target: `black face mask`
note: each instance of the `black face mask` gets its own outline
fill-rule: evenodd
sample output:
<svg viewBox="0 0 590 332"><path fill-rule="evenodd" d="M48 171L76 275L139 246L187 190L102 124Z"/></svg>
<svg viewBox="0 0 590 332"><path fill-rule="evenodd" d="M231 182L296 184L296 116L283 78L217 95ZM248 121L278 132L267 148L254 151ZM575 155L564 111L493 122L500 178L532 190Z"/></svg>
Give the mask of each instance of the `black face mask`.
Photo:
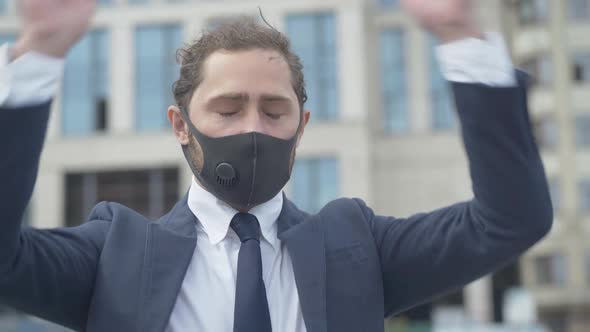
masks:
<svg viewBox="0 0 590 332"><path fill-rule="evenodd" d="M279 193L290 178L291 170L291 160L299 129L292 138L285 140L256 132L233 135L215 138L204 135L192 124L185 108L181 108L181 114L190 131L202 149L203 157L203 165L200 171L191 157L188 144L182 146L184 154L195 176L203 187L219 199L240 210L247 211L253 207L269 200Z"/></svg>

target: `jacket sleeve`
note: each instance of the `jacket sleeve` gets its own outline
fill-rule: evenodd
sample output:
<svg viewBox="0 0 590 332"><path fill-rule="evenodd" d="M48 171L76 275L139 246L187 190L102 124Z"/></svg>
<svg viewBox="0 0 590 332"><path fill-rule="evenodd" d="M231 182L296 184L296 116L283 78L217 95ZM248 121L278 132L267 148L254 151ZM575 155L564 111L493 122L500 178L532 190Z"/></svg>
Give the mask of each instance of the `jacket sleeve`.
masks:
<svg viewBox="0 0 590 332"><path fill-rule="evenodd" d="M526 97L526 84L524 74L518 73L518 87L495 88L477 84L452 83L460 121L463 139L468 159L474 197L471 201L458 203L429 213L421 213L403 219L376 215L362 201L357 200L372 231L380 257L383 276L386 315L394 314L456 289L512 261L548 233L551 227L553 215L544 169L533 137L527 110Z"/></svg>
<svg viewBox="0 0 590 332"><path fill-rule="evenodd" d="M21 219L34 187L48 119L50 102L39 105L11 109L0 107L0 199L0 302L31 314L77 330L84 329L93 286L96 267L109 223L107 220L97 220L78 227L43 230L21 227Z"/></svg>

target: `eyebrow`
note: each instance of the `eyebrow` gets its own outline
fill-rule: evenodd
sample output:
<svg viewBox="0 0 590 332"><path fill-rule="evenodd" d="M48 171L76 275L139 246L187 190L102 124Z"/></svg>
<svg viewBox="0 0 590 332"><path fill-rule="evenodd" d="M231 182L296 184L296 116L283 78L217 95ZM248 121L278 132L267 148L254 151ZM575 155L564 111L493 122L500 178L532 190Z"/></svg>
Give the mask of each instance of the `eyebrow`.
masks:
<svg viewBox="0 0 590 332"><path fill-rule="evenodd" d="M232 101L247 102L249 99L249 95L246 93L225 93L213 97L208 100L207 103L208 104L214 103L218 101ZM291 102L290 98L282 95L276 94L262 94L260 98L264 101L282 101Z"/></svg>

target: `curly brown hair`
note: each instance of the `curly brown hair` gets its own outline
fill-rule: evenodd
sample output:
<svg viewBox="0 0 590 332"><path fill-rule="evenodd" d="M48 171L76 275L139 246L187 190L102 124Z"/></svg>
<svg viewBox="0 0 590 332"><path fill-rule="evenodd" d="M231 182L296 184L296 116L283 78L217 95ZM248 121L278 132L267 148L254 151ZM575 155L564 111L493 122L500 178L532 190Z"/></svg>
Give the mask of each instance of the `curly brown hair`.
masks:
<svg viewBox="0 0 590 332"><path fill-rule="evenodd" d="M177 61L180 65L180 76L173 86L173 92L176 103L180 107L187 107L194 92L202 81L202 66L208 56L218 50L240 51L254 49L273 50L282 55L289 66L291 73L292 85L298 100L301 111L307 98L304 80L303 67L300 59L293 51L288 37L284 34L268 24L264 25L259 24L252 17L240 17L209 31L204 31L202 35L189 44L177 51Z"/></svg>

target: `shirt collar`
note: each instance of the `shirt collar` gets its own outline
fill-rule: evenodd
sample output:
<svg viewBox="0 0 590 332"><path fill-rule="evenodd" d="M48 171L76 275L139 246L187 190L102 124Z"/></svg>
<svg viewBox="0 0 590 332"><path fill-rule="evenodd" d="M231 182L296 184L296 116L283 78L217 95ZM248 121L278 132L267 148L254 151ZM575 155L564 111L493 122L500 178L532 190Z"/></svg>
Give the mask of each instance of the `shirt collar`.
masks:
<svg viewBox="0 0 590 332"><path fill-rule="evenodd" d="M230 223L234 215L239 212L223 201L217 198L198 184L193 176L187 199L189 208L197 218L203 230L207 235L211 244L215 245L225 238L230 228ZM277 219L282 209L283 201L283 196L281 191L274 197L266 202L252 208L249 213L255 215L258 220L261 227L262 236L276 251L279 243L277 235Z"/></svg>

